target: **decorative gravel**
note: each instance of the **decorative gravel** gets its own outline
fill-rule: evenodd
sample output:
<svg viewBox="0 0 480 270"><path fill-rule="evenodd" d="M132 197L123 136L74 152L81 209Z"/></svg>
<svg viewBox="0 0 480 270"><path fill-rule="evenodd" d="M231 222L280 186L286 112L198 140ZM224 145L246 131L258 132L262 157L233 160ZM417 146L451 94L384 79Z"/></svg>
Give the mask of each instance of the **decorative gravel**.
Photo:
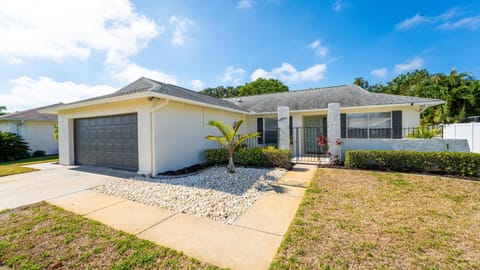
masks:
<svg viewBox="0 0 480 270"><path fill-rule="evenodd" d="M149 178L137 176L131 179L122 179L105 185L94 187L93 190L106 194L120 197L149 205L162 207L174 211L206 218L225 223L231 223L257 200L263 193L272 189L272 185L287 171L283 169L263 169L236 167L236 173L231 174L226 172L226 167L212 167L198 174L177 178Z"/></svg>

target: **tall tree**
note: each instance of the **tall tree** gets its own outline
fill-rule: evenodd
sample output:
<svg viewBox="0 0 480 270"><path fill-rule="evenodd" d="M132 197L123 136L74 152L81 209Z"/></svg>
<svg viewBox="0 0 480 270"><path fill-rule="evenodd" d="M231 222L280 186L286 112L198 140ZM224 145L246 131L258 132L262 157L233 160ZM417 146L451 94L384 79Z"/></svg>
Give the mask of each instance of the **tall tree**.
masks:
<svg viewBox="0 0 480 270"><path fill-rule="evenodd" d="M448 74L440 73L430 74L427 70L423 69L399 75L385 85L377 84L367 87L369 91L389 94L413 96L445 100L445 104L428 109L422 113L422 123L427 124L449 123L461 121L468 116L480 115L480 81L475 79L472 75L464 72L459 72L454 69ZM368 85L368 83L360 77L355 79L354 83L359 84Z"/></svg>
<svg viewBox="0 0 480 270"><path fill-rule="evenodd" d="M6 106L0 106L0 115L4 115L7 114L6 110L7 110Z"/></svg>
<svg viewBox="0 0 480 270"><path fill-rule="evenodd" d="M369 88L369 82L362 77L357 77L356 79L355 77L353 84L357 85L361 87L366 90L369 90L370 86Z"/></svg>
<svg viewBox="0 0 480 270"><path fill-rule="evenodd" d="M220 98L225 98L242 96L264 94L268 93L285 92L289 90L288 86L284 85L281 81L274 79L268 79L260 78L256 80L237 87L230 86L224 87L225 86L220 86L213 88L207 88L201 91L203 93L212 96Z"/></svg>
<svg viewBox="0 0 480 270"><path fill-rule="evenodd" d="M279 80L270 78L270 79L259 78L254 81L250 82L238 87L238 92L239 96L255 95L264 94L270 93L285 92L289 91L289 88L280 81Z"/></svg>

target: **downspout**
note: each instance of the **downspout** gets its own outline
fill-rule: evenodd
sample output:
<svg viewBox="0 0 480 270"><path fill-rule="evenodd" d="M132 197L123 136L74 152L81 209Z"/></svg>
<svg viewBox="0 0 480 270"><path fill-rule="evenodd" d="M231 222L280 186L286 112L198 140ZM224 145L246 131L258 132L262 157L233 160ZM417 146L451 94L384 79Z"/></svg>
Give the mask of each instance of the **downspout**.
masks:
<svg viewBox="0 0 480 270"><path fill-rule="evenodd" d="M170 100L171 99L164 99L163 101L156 104L150 111L150 127L151 131L150 136L151 149L150 153L151 157L151 170L152 177L154 177L156 172L155 167L155 153L154 155L155 149L155 141L154 136L155 138L154 112L164 107L169 104Z"/></svg>

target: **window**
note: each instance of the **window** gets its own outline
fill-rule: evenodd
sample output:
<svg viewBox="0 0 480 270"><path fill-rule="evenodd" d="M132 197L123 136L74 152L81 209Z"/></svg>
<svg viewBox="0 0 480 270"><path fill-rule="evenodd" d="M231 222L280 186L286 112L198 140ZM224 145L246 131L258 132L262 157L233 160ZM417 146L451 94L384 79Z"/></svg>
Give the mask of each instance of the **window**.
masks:
<svg viewBox="0 0 480 270"><path fill-rule="evenodd" d="M377 113L369 113L347 114L347 138L391 138L391 126L392 128L391 112L379 112Z"/></svg>
<svg viewBox="0 0 480 270"><path fill-rule="evenodd" d="M278 132L277 134L278 127L278 123L277 118L269 118L265 117L264 120L264 142L267 144L276 144L278 140Z"/></svg>

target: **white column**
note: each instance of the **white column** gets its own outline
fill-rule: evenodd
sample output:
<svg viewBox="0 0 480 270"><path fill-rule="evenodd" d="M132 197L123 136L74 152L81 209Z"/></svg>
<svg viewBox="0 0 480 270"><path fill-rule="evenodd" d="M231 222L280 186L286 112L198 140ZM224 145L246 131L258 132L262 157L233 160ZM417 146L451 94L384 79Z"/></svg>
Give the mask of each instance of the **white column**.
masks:
<svg viewBox="0 0 480 270"><path fill-rule="evenodd" d="M330 140L330 145L334 145L336 140L341 137L341 130L340 109L340 103L329 103L328 105L327 126L327 136Z"/></svg>
<svg viewBox="0 0 480 270"><path fill-rule="evenodd" d="M341 138L341 120L340 107L340 103L328 103L327 128L327 137L329 141L329 146L328 151L333 154L338 156L339 159L341 159L341 151L340 147L336 143L337 139Z"/></svg>
<svg viewBox="0 0 480 270"><path fill-rule="evenodd" d="M154 135L152 128L151 115L150 111L151 107L145 106L138 110L138 119L137 123L138 127L138 161L139 163L138 174L149 175L153 175L153 155L155 152L153 145L153 140L152 136Z"/></svg>
<svg viewBox="0 0 480 270"><path fill-rule="evenodd" d="M289 130L290 132L289 121L289 107L285 106L281 106L277 108L278 126L278 130L279 134L278 139L278 148L281 149L290 149L290 137Z"/></svg>
<svg viewBox="0 0 480 270"><path fill-rule="evenodd" d="M59 154L59 163L63 165L72 165L75 163L74 156L74 123L73 119L70 119L65 116L60 114L58 117L58 132Z"/></svg>

